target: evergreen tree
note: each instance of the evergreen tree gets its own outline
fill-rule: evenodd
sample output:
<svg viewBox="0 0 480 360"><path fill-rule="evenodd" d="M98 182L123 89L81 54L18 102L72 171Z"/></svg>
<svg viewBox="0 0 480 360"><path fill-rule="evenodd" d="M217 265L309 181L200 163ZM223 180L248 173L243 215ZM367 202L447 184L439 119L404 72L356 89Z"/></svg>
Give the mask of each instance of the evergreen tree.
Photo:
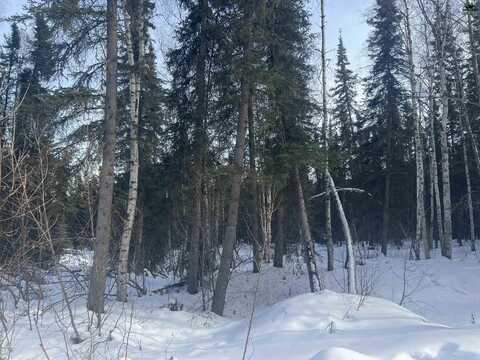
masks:
<svg viewBox="0 0 480 360"><path fill-rule="evenodd" d="M367 101L366 115L363 121L361 132L363 139L361 154L363 162L367 161L371 163L369 171L371 177L376 172L372 191L379 195L383 190L383 206L381 238L382 252L386 255L388 239L392 235L390 229L393 218L391 205L394 194L400 190L395 185L393 174L396 168L404 162L403 156L407 137L405 132L406 128L405 120L402 116L402 105L404 105L404 91L401 78L404 74L404 54L401 41L400 28L401 17L395 0L377 0L372 15L368 20L368 24L373 28L368 40L369 56L373 63L367 81L366 91ZM378 173L384 173L384 184L379 184Z"/></svg>
<svg viewBox="0 0 480 360"><path fill-rule="evenodd" d="M344 170L343 180L352 179L352 167L354 166L352 156L355 150L355 133L357 109L356 98L357 77L350 68L350 64L347 55L347 51L344 45L342 36L340 34L337 50L337 60L335 72L335 85L332 90L333 104L333 114L332 114L334 126L338 129L334 140L332 141L334 150L338 150L342 158L342 162L338 168Z"/></svg>

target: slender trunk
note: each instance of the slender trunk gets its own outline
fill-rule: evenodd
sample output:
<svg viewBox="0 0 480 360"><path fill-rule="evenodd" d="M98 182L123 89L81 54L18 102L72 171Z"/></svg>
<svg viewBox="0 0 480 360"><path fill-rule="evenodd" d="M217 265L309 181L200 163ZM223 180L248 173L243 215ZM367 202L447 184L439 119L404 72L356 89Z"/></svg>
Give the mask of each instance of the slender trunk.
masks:
<svg viewBox="0 0 480 360"><path fill-rule="evenodd" d="M438 174L437 153L436 147L435 132L435 119L433 101L433 94L430 89L429 100L430 126L431 156L431 162L430 175L433 180L433 191L435 199L435 208L437 224L438 239L435 242L435 247L438 248L438 240L440 241L440 247L443 247L444 239L444 233L443 212L440 193Z"/></svg>
<svg viewBox="0 0 480 360"><path fill-rule="evenodd" d="M325 29L326 25L325 20L326 16L325 11L325 0L321 0L321 29L322 47L321 52L322 74L322 104L323 126L323 142L325 155L324 184L326 193L325 198L325 239L327 247L327 271L333 271L334 267L334 247L332 234L331 203L331 197L328 191L329 185L327 173L329 168L329 161L328 157L329 147L328 141L329 129L329 125L327 105L327 90L326 69L327 71L326 62L326 33Z"/></svg>
<svg viewBox="0 0 480 360"><path fill-rule="evenodd" d="M429 249L433 249L434 245L434 241L433 238L434 234L435 212L435 202L434 181L431 172L432 167L431 166L431 161L429 162L430 176L429 198L430 212L428 233Z"/></svg>
<svg viewBox="0 0 480 360"><path fill-rule="evenodd" d="M442 255L448 258L452 259L452 226L450 176L449 160L448 137L448 117L449 113L448 96L446 72L444 62L444 56L441 57L440 64L441 103L442 113L440 141L441 141L441 158L443 199L444 219L444 241L442 249ZM442 55L444 52L442 49Z"/></svg>
<svg viewBox="0 0 480 360"><path fill-rule="evenodd" d="M467 152L467 146L464 140L462 145L463 151L464 163L465 169L465 173L467 189L467 202L469 218L470 239L471 245L471 251L476 251L475 236L474 212L473 207L471 182L469 166Z"/></svg>
<svg viewBox="0 0 480 360"><path fill-rule="evenodd" d="M96 241L94 247L94 253L93 266L91 272L87 309L99 314L104 312L104 296L106 284L108 251L111 237L111 231L112 209L114 174L116 131L117 99L117 0L107 0L107 48L106 71L106 97L105 101L106 107L105 115L103 157L100 178L100 187L98 195L99 201L98 206L96 232Z"/></svg>
<svg viewBox="0 0 480 360"><path fill-rule="evenodd" d="M388 238L389 234L390 214L390 188L391 178L389 166L389 160L387 160L387 165L385 181L385 194L383 208L383 213L382 234L381 251L383 255L387 256ZM390 140L387 141L390 143Z"/></svg>
<svg viewBox="0 0 480 360"><path fill-rule="evenodd" d="M277 216L277 231L275 244L275 248L273 264L274 267L281 268L283 267L283 260L285 244L284 223L285 220L284 207L283 203L281 202L278 209Z"/></svg>
<svg viewBox="0 0 480 360"><path fill-rule="evenodd" d="M326 174L329 184L330 189L334 196L337 206L339 214L343 227L344 234L346 239L346 247L348 260L347 261L348 288L348 293L352 294L356 294L356 281L355 258L353 246L353 241L350 229L340 197L336 189L333 179L330 174L328 170L327 170Z"/></svg>
<svg viewBox="0 0 480 360"><path fill-rule="evenodd" d="M208 0L199 0L201 9L201 22L199 52L196 67L195 87L197 98L194 131L195 152L194 157L193 202L192 227L191 225L189 256L187 282L187 289L190 294L196 294L198 291L198 287L200 264L200 242L202 219L201 211L202 207L202 182L206 152L206 137L205 120L207 108L206 79L207 43L207 30Z"/></svg>
<svg viewBox="0 0 480 360"><path fill-rule="evenodd" d="M143 275L144 268L145 264L144 257L143 236L144 224L144 203L140 198L139 200L138 211L137 216L136 227L136 231L135 238L136 238L134 254L134 263L135 271L136 275Z"/></svg>
<svg viewBox="0 0 480 360"><path fill-rule="evenodd" d="M411 96L412 113L414 118L415 128L415 146L416 168L416 230L415 253L417 260L420 259L420 244L423 244L425 258L430 259L430 249L428 241L426 237L427 233L426 228L425 203L424 156L424 152L421 133L422 132L421 121L418 110L418 101L416 96L417 88L414 59L413 58L413 46L410 23L409 8L407 0L403 0L405 13L404 14L406 33L406 45L408 57L409 73L409 77Z"/></svg>
<svg viewBox="0 0 480 360"><path fill-rule="evenodd" d="M474 72L475 81L477 94L477 99L480 104L480 74L478 60L478 53L477 53L475 41L473 29L472 18L468 12L467 17L467 21L469 41L471 55L473 72Z"/></svg>
<svg viewBox="0 0 480 360"><path fill-rule="evenodd" d="M472 197L472 192L469 166L465 133L467 133L471 141L473 151L476 164L480 175L480 159L479 157L476 139L473 134L470 124L470 120L468 110L465 104L464 84L460 68L458 65L458 59L454 59L455 69L455 78L460 105L460 114L462 121L463 132L462 143L464 162L467 191L467 203L468 207L470 231L471 247L472 251L475 251L475 234L474 217ZM478 73L478 68L476 72Z"/></svg>
<svg viewBox="0 0 480 360"><path fill-rule="evenodd" d="M265 228L264 253L264 261L269 264L272 260L272 230L273 208L273 201L272 197L271 186L267 195L268 210L266 214Z"/></svg>
<svg viewBox="0 0 480 360"><path fill-rule="evenodd" d="M301 221L301 225L305 246L307 268L311 292L316 292L324 289L324 285L321 281L318 272L315 255L315 248L313 240L311 236L311 232L309 223L307 210L305 204L304 196L298 168L296 165L294 171L294 179L295 183L298 207L299 207L299 216Z"/></svg>
<svg viewBox="0 0 480 360"><path fill-rule="evenodd" d="M250 88L248 81L244 76L241 81L240 110L236 140L234 153L233 172L231 179L230 202L229 200L227 220L224 239L222 243L223 247L212 303L212 311L219 315L223 315L227 288L230 277L230 271L233 258L233 251L236 239L241 182L242 178L245 142L248 119L248 103Z"/></svg>
<svg viewBox="0 0 480 360"><path fill-rule="evenodd" d="M257 154L256 150L255 127L253 101L254 103L254 86L251 87L248 103L248 136L249 158L249 168L250 172L249 176L250 200L250 219L253 248L254 257L253 266L253 273L259 273L263 257L263 246L262 237L260 232L258 194L256 163L256 158Z"/></svg>
<svg viewBox="0 0 480 360"><path fill-rule="evenodd" d="M141 66L143 62L143 1L139 0L138 8L133 11L139 11L134 16L128 13L127 2L125 2L124 10L125 28L127 43L128 61L130 69L129 85L130 93L130 164L129 185L127 211L127 218L124 224L121 240L119 254L117 292L117 301L126 302L128 297L129 269L128 265L129 261L129 251L137 210L139 166L139 153L138 136L140 104L141 82ZM134 53L133 36L137 32L139 50L137 60ZM133 22L136 26L136 29L133 28Z"/></svg>

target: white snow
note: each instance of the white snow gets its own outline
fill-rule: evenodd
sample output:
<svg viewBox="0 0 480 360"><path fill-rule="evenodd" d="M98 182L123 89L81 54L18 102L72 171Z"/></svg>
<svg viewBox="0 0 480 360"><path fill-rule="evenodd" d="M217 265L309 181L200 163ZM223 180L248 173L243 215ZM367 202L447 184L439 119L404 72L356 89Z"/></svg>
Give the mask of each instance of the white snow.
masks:
<svg viewBox="0 0 480 360"><path fill-rule="evenodd" d="M290 360L431 360L480 359L480 262L476 254L469 253L468 248L456 247L453 261L441 258L437 253L432 260L409 261L407 250L392 250L388 257L378 256L362 260L367 264L358 267L360 288L370 296L356 296L344 294L345 275L342 266L344 253L342 249L337 249L336 272L323 274L328 290L315 294L308 293L308 282L306 274L301 272L298 262L290 262L281 270L266 265L259 275L250 273L251 264L244 263L233 273L227 297L226 317L219 317L208 312L201 312L202 297L188 295L183 288L173 290L168 294L160 295L151 291L169 284L169 279L147 279L148 292L147 296L139 297L132 290L129 304L119 304L109 297L107 314L100 335L94 330L88 330L89 319L85 307L85 296L77 297L74 302L76 322L84 340L81 344L74 345L68 340L72 333L64 305L61 301L52 307L48 306L60 299L57 285L52 284L39 306L43 310L38 318L38 332L35 325L36 301L30 304L32 331L25 304L20 304L19 310L9 312L9 323L14 328L11 359L21 360L45 358L40 345L40 337L50 360L72 359L217 360L242 359L248 329L254 291L258 284L257 302L245 359ZM89 263L90 253L73 253L63 258L63 264L78 269ZM183 311L169 311L167 305L174 301L184 305ZM249 248L241 248L240 255L244 258L249 252ZM76 287L77 294L81 295L84 290Z"/></svg>

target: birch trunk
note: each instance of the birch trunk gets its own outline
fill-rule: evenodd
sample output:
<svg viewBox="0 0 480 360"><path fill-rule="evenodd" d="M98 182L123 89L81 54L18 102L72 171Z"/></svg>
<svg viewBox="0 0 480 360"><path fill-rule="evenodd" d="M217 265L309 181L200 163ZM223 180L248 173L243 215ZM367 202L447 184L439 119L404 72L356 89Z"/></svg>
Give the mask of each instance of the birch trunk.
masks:
<svg viewBox="0 0 480 360"><path fill-rule="evenodd" d="M298 207L299 207L299 216L301 221L302 233L304 238L307 268L311 292L316 292L324 289L324 285L321 281L318 272L315 255L315 248L311 233L305 201L299 173L298 167L294 167L294 178L296 190Z"/></svg>
<svg viewBox="0 0 480 360"><path fill-rule="evenodd" d="M438 238L440 243L440 247L443 247L444 239L444 233L443 212L439 185L437 155L435 135L435 123L433 90L430 85L429 92L429 100L430 134L430 144L431 152L430 156L431 162L430 173L433 183L433 191L436 204L435 209L437 225ZM438 239L436 242L436 248L438 248Z"/></svg>
<svg viewBox="0 0 480 360"><path fill-rule="evenodd" d="M260 231L260 223L258 187L257 183L256 160L257 153L256 148L253 100L253 91L254 86L251 87L248 103L248 136L249 158L249 162L250 172L249 176L250 200L250 219L254 258L253 265L253 272L257 274L260 270L263 257L263 243Z"/></svg>
<svg viewBox="0 0 480 360"><path fill-rule="evenodd" d="M347 261L348 288L348 292L351 294L356 294L356 281L355 258L353 246L353 241L350 229L341 200L333 180L328 170L327 169L326 174L329 184L330 189L334 196L339 214L342 223L344 234L346 239Z"/></svg>
<svg viewBox="0 0 480 360"><path fill-rule="evenodd" d="M134 17L129 14L126 0L124 7L125 30L127 42L128 61L130 69L129 85L130 93L130 166L129 186L127 210L127 218L123 228L120 245L118 271L117 288L117 301L126 302L128 297L129 271L129 251L137 210L138 188L139 162L138 130L139 124L139 111L141 87L141 66L143 62L144 45L143 42L143 0L139 0L137 12ZM139 50L137 59L135 58L133 40L133 33L137 33ZM136 29L132 28L134 22Z"/></svg>
<svg viewBox="0 0 480 360"><path fill-rule="evenodd" d="M407 0L403 0L404 8L404 15L406 35L406 49L408 57L409 77L411 96L412 113L415 125L415 146L416 168L416 231L415 254L418 261L420 258L420 244L423 244L425 258L430 259L430 249L427 237L425 209L425 194L424 165L424 152L421 134L421 121L418 110L418 101L416 96L417 86L413 53L413 46L411 30L409 8Z"/></svg>
<svg viewBox="0 0 480 360"><path fill-rule="evenodd" d="M107 260L111 234L112 204L113 194L116 132L117 97L117 0L108 0L106 16L107 20L107 48L106 71L106 95L105 102L106 106L105 115L103 156L100 177L100 183L96 230L96 241L94 245L94 251L93 266L91 272L87 308L89 310L99 314L104 312L104 296L106 284Z"/></svg>
<svg viewBox="0 0 480 360"><path fill-rule="evenodd" d="M471 246L472 251L475 251L475 232L474 217L471 182L469 165L465 133L469 134L478 170L480 170L480 163L478 160L478 150L476 145L476 141L471 128L468 110L465 104L465 99L463 79L461 71L458 63L458 59L454 58L455 70L455 77L457 92L459 99L460 115L463 129L462 144L467 191L467 204L468 208L470 232Z"/></svg>
<svg viewBox="0 0 480 360"><path fill-rule="evenodd" d="M264 255L263 260L267 263L271 262L272 258L272 251L271 247L272 241L272 221L274 209L273 192L273 188L272 184L268 183L262 186L261 203L261 225L264 243L263 251Z"/></svg>
<svg viewBox="0 0 480 360"><path fill-rule="evenodd" d="M452 258L452 229L451 200L450 177L449 159L448 138L448 116L449 112L447 82L446 73L444 64L444 60L443 56L440 62L440 77L442 96L441 101L442 115L440 141L441 139L442 179L444 214L444 241L442 249L442 255L450 259Z"/></svg>
<svg viewBox="0 0 480 360"><path fill-rule="evenodd" d="M476 251L475 236L474 212L473 208L472 193L470 173L468 161L467 150L467 146L464 140L462 145L463 151L464 163L465 169L465 173L467 189L467 200L469 219L470 240L471 246L471 250L472 252Z"/></svg>

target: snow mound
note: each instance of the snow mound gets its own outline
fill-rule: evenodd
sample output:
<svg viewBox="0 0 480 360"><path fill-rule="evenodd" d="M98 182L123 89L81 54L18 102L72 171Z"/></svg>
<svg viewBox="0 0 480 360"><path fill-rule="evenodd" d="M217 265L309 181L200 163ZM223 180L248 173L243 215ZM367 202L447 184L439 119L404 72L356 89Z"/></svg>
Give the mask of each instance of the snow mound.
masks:
<svg viewBox="0 0 480 360"><path fill-rule="evenodd" d="M324 350L320 352L309 360L377 360L374 358L348 349L337 347L339 348L333 348Z"/></svg>
<svg viewBox="0 0 480 360"><path fill-rule="evenodd" d="M331 333L348 330L391 329L409 325L424 326L429 326L423 318L387 300L371 297L366 298L354 295L336 293L325 290L317 294L305 294L280 302L261 312L255 317L255 334L262 334L274 331L297 331L322 330Z"/></svg>

